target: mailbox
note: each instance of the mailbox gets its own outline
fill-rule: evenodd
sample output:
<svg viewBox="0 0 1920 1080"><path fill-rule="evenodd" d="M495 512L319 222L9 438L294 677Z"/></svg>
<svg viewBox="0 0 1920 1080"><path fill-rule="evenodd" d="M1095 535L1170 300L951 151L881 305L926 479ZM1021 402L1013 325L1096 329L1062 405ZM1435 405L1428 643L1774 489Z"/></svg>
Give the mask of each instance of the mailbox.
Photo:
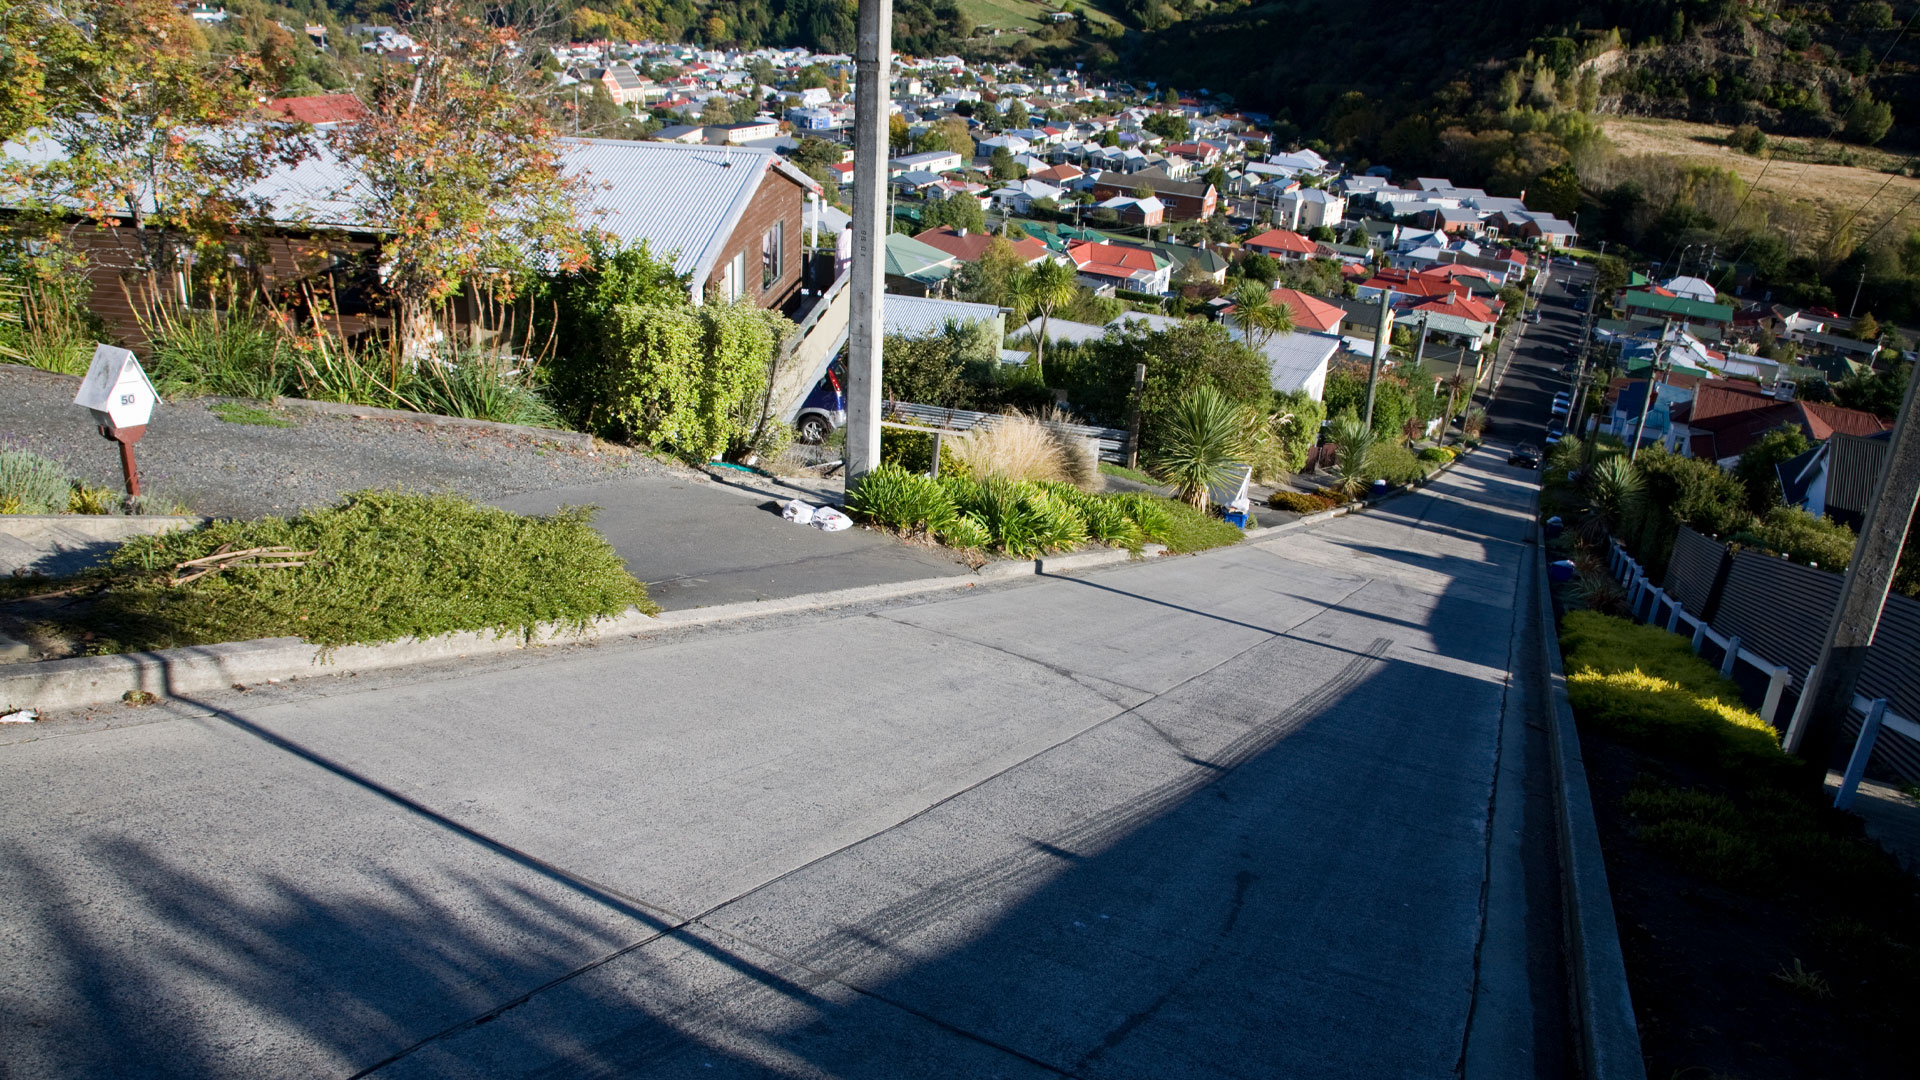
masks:
<svg viewBox="0 0 1920 1080"><path fill-rule="evenodd" d="M129 350L98 344L91 364L73 403L89 408L103 428L115 429L142 428L148 423L157 397L153 387L136 357Z"/></svg>
<svg viewBox="0 0 1920 1080"><path fill-rule="evenodd" d="M97 345L93 360L73 402L91 410L103 436L118 444L129 495L139 496L140 487L132 445L143 436L157 398L156 392L137 359L130 351L106 345Z"/></svg>

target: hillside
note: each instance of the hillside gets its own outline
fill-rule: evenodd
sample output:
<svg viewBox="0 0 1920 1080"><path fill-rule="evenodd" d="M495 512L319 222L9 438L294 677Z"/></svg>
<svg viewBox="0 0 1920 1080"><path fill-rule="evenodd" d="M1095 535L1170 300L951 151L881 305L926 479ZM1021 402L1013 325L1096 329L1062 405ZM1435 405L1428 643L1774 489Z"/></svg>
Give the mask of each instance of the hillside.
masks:
<svg viewBox="0 0 1920 1080"><path fill-rule="evenodd" d="M1842 136L1853 142L1920 143L1885 103L1901 103L1915 90L1920 44L1906 37L1885 2L1803 3L1773 14L1730 2L1696 3L1677 0L1601 0L1578 7L1533 0L1493 7L1422 0L1288 0L1249 4L1184 0L1193 13L1137 34L1125 58L1128 65L1178 84L1231 92L1247 105L1283 113L1309 133L1325 134L1344 97L1358 91L1384 126L1412 111L1459 113L1479 103L1498 105L1517 88L1563 105L1586 92L1597 111L1731 124L1752 123L1771 133ZM1553 72L1544 93L1533 85L1542 69ZM1143 0L1164 13L1163 0Z"/></svg>

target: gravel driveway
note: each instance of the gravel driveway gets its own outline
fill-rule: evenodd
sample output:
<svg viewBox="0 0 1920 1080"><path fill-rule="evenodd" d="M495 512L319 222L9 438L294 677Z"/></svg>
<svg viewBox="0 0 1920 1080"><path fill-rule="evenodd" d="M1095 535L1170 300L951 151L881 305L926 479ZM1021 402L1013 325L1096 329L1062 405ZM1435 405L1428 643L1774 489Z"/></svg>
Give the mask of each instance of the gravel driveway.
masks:
<svg viewBox="0 0 1920 1080"><path fill-rule="evenodd" d="M209 411L210 399L187 399L157 407L146 437L136 446L144 487L150 492L184 501L194 513L219 517L285 516L309 507L337 502L342 493L360 489L400 487L429 492L455 492L484 500L635 475L697 475L690 471L632 451L600 445L590 452L549 443L532 436L481 429L443 428L413 422L285 412L291 427L254 426L223 421ZM118 490L123 483L113 445L99 436L84 409L71 404L79 379L15 365L0 365L0 446L27 448L63 462L73 474Z"/></svg>

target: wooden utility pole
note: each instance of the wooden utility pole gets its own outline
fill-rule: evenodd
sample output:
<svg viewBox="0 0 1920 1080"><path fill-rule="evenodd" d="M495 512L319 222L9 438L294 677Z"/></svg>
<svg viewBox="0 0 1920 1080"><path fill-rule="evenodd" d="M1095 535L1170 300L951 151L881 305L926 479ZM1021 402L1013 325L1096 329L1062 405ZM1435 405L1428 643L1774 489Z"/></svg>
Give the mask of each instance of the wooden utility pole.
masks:
<svg viewBox="0 0 1920 1080"><path fill-rule="evenodd" d="M1137 469L1141 424L1141 403L1147 371L1145 363L1138 363L1135 369L1130 399L1129 426L1126 466L1131 469Z"/></svg>
<svg viewBox="0 0 1920 1080"><path fill-rule="evenodd" d="M1911 377L1872 502L1868 506L1817 663L1814 683L1803 692L1812 695L1807 727L1799 752L1809 761L1821 767L1822 779L1840 740L1843 721L1853 701L1857 681L1866 660L1920 496L1920 398L1920 377Z"/></svg>
<svg viewBox="0 0 1920 1080"><path fill-rule="evenodd" d="M1391 319L1391 290L1383 288L1381 293L1374 351L1369 373L1365 403L1364 422L1371 428L1377 382L1389 345Z"/></svg>
<svg viewBox="0 0 1920 1080"><path fill-rule="evenodd" d="M1653 360L1648 372L1647 386L1643 399L1643 403L1630 452L1630 460L1636 460L1653 399L1657 391L1656 377L1661 369L1669 349L1668 336L1672 326L1672 321L1670 317L1664 321L1660 341L1656 348Z"/></svg>
<svg viewBox="0 0 1920 1080"><path fill-rule="evenodd" d="M884 270L883 245L892 223L882 219L887 209L891 32L891 0L859 0L856 50L855 171L847 392L846 484L851 488L880 462Z"/></svg>

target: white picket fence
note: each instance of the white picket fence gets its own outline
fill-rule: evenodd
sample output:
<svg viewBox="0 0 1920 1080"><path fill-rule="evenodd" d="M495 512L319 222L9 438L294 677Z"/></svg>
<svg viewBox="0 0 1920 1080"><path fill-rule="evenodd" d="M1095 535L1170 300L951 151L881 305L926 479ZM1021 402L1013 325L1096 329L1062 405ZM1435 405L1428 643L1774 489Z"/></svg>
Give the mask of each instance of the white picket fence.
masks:
<svg viewBox="0 0 1920 1080"><path fill-rule="evenodd" d="M1746 662L1768 678L1759 714L1762 720L1778 729L1778 711L1792 680L1792 671L1744 647L1738 635L1722 635L1656 584L1616 540L1610 543L1610 571L1627 591L1628 609L1637 621L1644 603L1647 623L1663 622L1667 632L1688 634L1693 652L1698 655L1708 640L1724 651L1719 674L1731 680L1738 664ZM1834 804L1840 810L1850 808L1879 733L1883 727L1920 744L1920 724L1891 711L1887 699L1854 694L1852 706L1864 719ZM1803 740L1818 663L1810 666L1793 711L1785 727L1781 746L1790 753L1797 753ZM1657 619L1664 607L1668 610L1664 620Z"/></svg>

